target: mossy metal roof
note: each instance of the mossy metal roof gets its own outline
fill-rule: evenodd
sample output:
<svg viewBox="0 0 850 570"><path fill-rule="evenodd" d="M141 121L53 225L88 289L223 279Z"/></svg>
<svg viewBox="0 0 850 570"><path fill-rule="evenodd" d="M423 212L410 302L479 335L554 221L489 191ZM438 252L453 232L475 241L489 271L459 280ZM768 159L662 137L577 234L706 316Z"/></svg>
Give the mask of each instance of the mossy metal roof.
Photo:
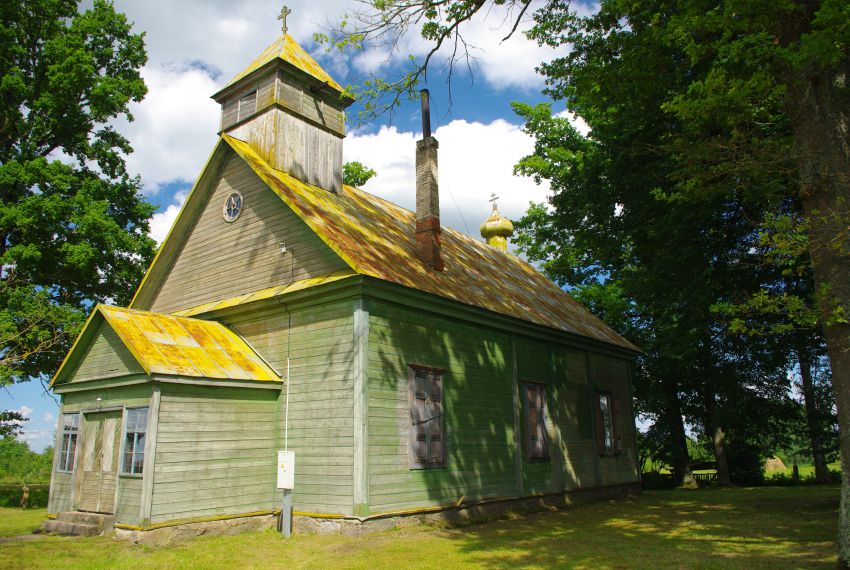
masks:
<svg viewBox="0 0 850 570"><path fill-rule="evenodd" d="M262 68L271 62L279 59L290 64L341 93L346 91L288 34L284 34L262 52L253 62L234 77L219 93L227 89L245 77Z"/></svg>
<svg viewBox="0 0 850 570"><path fill-rule="evenodd" d="M339 195L303 182L284 172L272 169L247 143L224 134L223 139L250 167L309 227L356 272L474 306L635 351L640 349L623 338L533 267L516 256L496 249L457 231L444 227L442 233L442 251L445 264L445 271L431 270L418 260L415 251L415 216L413 212L350 186L345 186Z"/></svg>
<svg viewBox="0 0 850 570"><path fill-rule="evenodd" d="M105 320L147 374L156 374L234 380L273 381L279 382L280 378L262 358L240 337L218 322L202 320L105 305L97 305L53 379L51 385L61 376L68 363L80 358L100 322Z"/></svg>

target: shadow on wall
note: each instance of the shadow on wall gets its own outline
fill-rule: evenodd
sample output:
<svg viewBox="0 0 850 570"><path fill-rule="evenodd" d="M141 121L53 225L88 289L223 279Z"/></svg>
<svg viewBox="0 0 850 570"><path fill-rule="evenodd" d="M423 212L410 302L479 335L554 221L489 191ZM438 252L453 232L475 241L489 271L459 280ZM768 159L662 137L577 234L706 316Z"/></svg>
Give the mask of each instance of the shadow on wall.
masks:
<svg viewBox="0 0 850 570"><path fill-rule="evenodd" d="M514 420L511 347L509 335L502 332L429 317L393 305L370 303L369 370L370 512L375 513L433 505L446 505L469 501L517 496L516 465L514 450ZM409 377L411 364L443 369L443 402L445 449L445 467L410 469L410 450L411 424L409 406Z"/></svg>

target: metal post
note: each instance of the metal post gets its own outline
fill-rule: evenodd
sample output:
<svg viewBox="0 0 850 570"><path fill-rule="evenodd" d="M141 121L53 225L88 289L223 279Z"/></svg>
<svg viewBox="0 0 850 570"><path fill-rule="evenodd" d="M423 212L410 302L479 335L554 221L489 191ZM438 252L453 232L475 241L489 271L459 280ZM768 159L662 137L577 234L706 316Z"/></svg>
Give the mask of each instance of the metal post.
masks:
<svg viewBox="0 0 850 570"><path fill-rule="evenodd" d="M431 137L430 113L429 94L428 89L422 89L420 93L421 95L422 124L423 130L423 140L427 139Z"/></svg>
<svg viewBox="0 0 850 570"><path fill-rule="evenodd" d="M283 492L283 504L281 514L281 534L286 538L291 538L292 514L292 503L291 490L285 489Z"/></svg>

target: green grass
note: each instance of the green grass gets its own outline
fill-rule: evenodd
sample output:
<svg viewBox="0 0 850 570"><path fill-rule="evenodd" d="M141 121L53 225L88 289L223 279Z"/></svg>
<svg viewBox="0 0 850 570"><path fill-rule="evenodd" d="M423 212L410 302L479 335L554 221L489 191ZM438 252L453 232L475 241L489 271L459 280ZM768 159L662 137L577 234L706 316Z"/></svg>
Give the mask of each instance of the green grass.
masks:
<svg viewBox="0 0 850 570"><path fill-rule="evenodd" d="M793 472L793 466L788 464L784 470L766 471L765 474L766 479L770 479L779 476L791 477ZM801 478L814 477L815 470L813 464L798 464L798 471ZM840 471L841 469L840 462L829 463L827 468L831 471Z"/></svg>
<svg viewBox="0 0 850 570"><path fill-rule="evenodd" d="M33 530L39 528L46 517L46 509L27 509L23 510L19 508L0 508L0 537L5 537L16 536L26 534L31 534ZM4 564L0 559L0 565Z"/></svg>
<svg viewBox="0 0 850 570"><path fill-rule="evenodd" d="M639 497L508 519L457 529L414 527L356 537L295 535L289 542L272 532L225 537L203 537L183 545L154 548L139 546L110 538L75 538L49 537L33 541L3 543L0 568L270 568L513 568L693 568L716 569L739 568L835 568L835 539L839 491L837 486L821 487L779 487L647 492ZM13 509L0 509L0 528L5 528L13 516Z"/></svg>

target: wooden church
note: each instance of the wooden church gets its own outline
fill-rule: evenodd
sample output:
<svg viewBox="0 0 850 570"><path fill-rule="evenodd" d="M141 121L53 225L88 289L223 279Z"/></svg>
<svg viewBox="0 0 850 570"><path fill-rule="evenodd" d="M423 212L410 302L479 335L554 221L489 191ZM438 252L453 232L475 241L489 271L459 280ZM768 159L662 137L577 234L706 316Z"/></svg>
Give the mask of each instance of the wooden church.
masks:
<svg viewBox="0 0 850 570"><path fill-rule="evenodd" d="M129 307L97 306L50 385L62 399L50 493L48 530L65 531L93 526L93 514L106 515L116 528L137 531L247 517L274 517L280 510L282 493L276 488L276 451L287 448L296 454L294 517L361 522L369 519L542 498L558 499L633 490L639 480L630 387L630 363L638 350L526 263L506 250L513 226L496 212L481 227L486 243L440 225L437 174L438 142L426 131L416 150L416 213L342 183L344 109L352 102L337 83L286 32L213 98L221 104L220 139Z"/></svg>

